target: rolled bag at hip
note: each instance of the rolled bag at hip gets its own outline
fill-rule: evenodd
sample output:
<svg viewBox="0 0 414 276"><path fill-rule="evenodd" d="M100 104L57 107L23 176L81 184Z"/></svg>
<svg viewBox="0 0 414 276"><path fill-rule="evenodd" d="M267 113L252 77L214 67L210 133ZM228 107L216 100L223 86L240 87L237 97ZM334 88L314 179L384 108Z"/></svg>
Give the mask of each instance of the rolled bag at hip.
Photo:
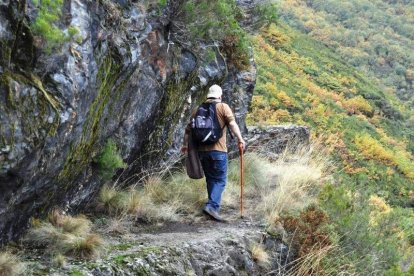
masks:
<svg viewBox="0 0 414 276"><path fill-rule="evenodd" d="M187 174L191 179L200 179L204 177L204 173L199 157L196 145L193 141L192 135L189 135L188 148L188 155L185 163Z"/></svg>

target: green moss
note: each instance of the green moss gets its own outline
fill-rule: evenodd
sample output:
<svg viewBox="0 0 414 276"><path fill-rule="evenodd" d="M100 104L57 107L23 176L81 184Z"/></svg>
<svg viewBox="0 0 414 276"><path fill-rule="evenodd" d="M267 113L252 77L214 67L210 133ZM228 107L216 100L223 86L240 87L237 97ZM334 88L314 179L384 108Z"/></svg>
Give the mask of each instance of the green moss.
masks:
<svg viewBox="0 0 414 276"><path fill-rule="evenodd" d="M99 136L102 126L102 116L105 109L108 105L109 99L121 90L116 84L121 75L122 67L122 63L118 54L114 52L109 52L103 59L99 68L97 76L99 86L97 95L90 107L87 119L83 127L82 135L78 144L72 146L65 162L63 170L59 174L58 178L63 181L70 181L80 173L92 160L94 156L98 153L99 147L98 143Z"/></svg>
<svg viewBox="0 0 414 276"><path fill-rule="evenodd" d="M197 71L195 71L185 79L178 80L173 77L169 79L166 85L165 92L160 104L160 112L157 117L156 121L157 123L156 128L150 135L145 150L147 152L153 157L157 156L166 150L171 146L173 140L174 128L180 118L185 102L183 99L183 93L190 90L190 88L194 85L197 75Z"/></svg>
<svg viewBox="0 0 414 276"><path fill-rule="evenodd" d="M61 106L57 99L45 89L42 82L39 77L38 77L32 73L27 75L5 71L0 77L0 84L6 90L7 96L6 106L10 112L18 112L22 118L21 123L26 136L32 135L38 137L39 130L42 129L48 130L48 135L55 135L57 129L60 123L60 117L58 116ZM13 81L14 82L36 88L41 96L36 97L36 101L32 101L29 105L27 102L29 100L25 97L24 101L21 97L15 97L15 92L12 86ZM42 120L46 115L50 115L48 112L48 107L51 107L54 113L54 118L51 124ZM13 140L15 124L12 124L12 138ZM35 111L39 111L39 115L35 118L33 115ZM9 141L12 146L15 141Z"/></svg>
<svg viewBox="0 0 414 276"><path fill-rule="evenodd" d="M68 28L68 32L71 37L73 37L77 34L79 33L79 29L77 27L71 26Z"/></svg>
<svg viewBox="0 0 414 276"><path fill-rule="evenodd" d="M130 255L119 255L121 256L116 256L113 260L115 264L121 265L125 263L126 263L126 259L130 257Z"/></svg>
<svg viewBox="0 0 414 276"><path fill-rule="evenodd" d="M81 271L77 270L72 270L69 274L69 276L83 276L84 275Z"/></svg>

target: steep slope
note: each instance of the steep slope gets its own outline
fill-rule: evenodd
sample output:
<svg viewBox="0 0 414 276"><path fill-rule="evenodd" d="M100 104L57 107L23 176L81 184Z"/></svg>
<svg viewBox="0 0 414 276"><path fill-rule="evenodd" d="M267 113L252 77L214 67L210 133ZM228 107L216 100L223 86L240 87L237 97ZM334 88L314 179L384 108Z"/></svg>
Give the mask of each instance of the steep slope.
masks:
<svg viewBox="0 0 414 276"><path fill-rule="evenodd" d="M362 259L373 267L354 264L358 273L374 273L375 269L382 272L403 260L412 242L414 217L411 207L414 203L414 155L413 111L409 110L394 96L383 91L371 80L345 62L333 51L321 43L282 24L270 26L253 38L258 74L258 79L251 112L248 116L249 124L287 124L292 123L310 126L313 137L328 148L337 169L332 184L322 191L319 202L331 216L333 228L340 238L338 247L345 252L342 258L337 258L337 262ZM373 222L373 218L378 218L378 222ZM377 262L376 258L380 258L382 263Z"/></svg>
<svg viewBox="0 0 414 276"><path fill-rule="evenodd" d="M335 49L336 53L364 73L375 78L389 91L396 94L399 98L409 102L413 107L414 88L413 84L414 76L414 1L395 1L377 0L373 1L363 0L338 1L334 0L325 1L313 0L282 0L278 1L281 17L284 21Z"/></svg>

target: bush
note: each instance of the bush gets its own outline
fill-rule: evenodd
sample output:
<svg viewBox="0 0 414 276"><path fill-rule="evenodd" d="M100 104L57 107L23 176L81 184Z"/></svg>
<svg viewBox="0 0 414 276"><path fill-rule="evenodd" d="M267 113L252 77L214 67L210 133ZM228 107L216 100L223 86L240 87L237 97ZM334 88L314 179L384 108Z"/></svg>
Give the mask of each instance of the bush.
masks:
<svg viewBox="0 0 414 276"><path fill-rule="evenodd" d="M389 150L381 145L381 143L372 137L368 134L361 134L355 136L355 144L362 155L367 159L379 161L387 165L395 165L394 159L392 151Z"/></svg>
<svg viewBox="0 0 414 276"><path fill-rule="evenodd" d="M337 187L327 186L321 194L321 205L328 214L332 222L332 229L338 237L338 247L346 254L347 258L341 261L346 261L355 268L360 275L366 275L385 271L395 265L405 262L413 262L407 260L411 250L410 239L413 233L412 228L414 221L414 216L411 211L391 207L383 198L375 195L364 195L346 190L344 187Z"/></svg>
<svg viewBox="0 0 414 276"><path fill-rule="evenodd" d="M40 36L45 40L47 44L47 48L49 51L54 48L65 42L68 38L63 32L57 25L59 20L62 15L63 0L34 0L34 4L38 7L38 15L32 25L33 32Z"/></svg>
<svg viewBox="0 0 414 276"><path fill-rule="evenodd" d="M99 170L99 174L103 180L110 180L115 174L118 169L127 167L123 161L118 151L117 147L115 143L112 139L109 139L101 152L95 159L95 160L98 165Z"/></svg>
<svg viewBox="0 0 414 276"><path fill-rule="evenodd" d="M245 31L239 25L237 19L241 16L241 12L237 6L235 0L215 0L211 1L201 0L187 0L177 7L176 14L179 14L172 23L180 30L176 35L181 37L177 40L186 40L195 43L199 41L213 41L219 44L221 49L229 60L238 67L242 69L249 65L248 42ZM188 29L188 32L183 31Z"/></svg>
<svg viewBox="0 0 414 276"><path fill-rule="evenodd" d="M35 221L32 228L29 231L25 240L29 243L44 248L52 255L61 255L84 258L91 258L98 257L104 248L104 242L99 236L91 232L91 223L86 217L81 215L74 217L68 215L64 215L61 211L53 210L48 217L48 221Z"/></svg>

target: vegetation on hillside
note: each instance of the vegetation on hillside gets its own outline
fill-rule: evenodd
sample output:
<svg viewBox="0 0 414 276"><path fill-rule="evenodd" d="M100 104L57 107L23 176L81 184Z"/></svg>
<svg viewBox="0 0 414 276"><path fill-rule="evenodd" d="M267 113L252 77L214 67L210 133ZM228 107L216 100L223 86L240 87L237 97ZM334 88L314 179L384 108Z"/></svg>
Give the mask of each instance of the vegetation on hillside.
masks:
<svg viewBox="0 0 414 276"><path fill-rule="evenodd" d="M376 77L379 82L386 85L388 91L397 93L400 98L409 101L411 106L414 106L414 1L354 0L343 1L331 0L278 0L281 17L294 27L304 32L334 48L341 57L365 73Z"/></svg>
<svg viewBox="0 0 414 276"><path fill-rule="evenodd" d="M341 255L345 258L336 258L336 268L352 266L355 273L382 273L391 268L399 270L399 265L408 260L413 243L413 235L414 215L410 207L413 203L414 187L413 129L414 115L395 96L384 92L369 79L346 64L331 50L322 44L280 23L264 29L252 39L258 71L258 80L253 101L252 111L248 118L250 124L283 124L292 123L310 126L313 137L323 141L337 167L334 183L324 188L320 195L319 204L329 217L330 237L335 245L335 256ZM332 265L329 255L324 261Z"/></svg>

